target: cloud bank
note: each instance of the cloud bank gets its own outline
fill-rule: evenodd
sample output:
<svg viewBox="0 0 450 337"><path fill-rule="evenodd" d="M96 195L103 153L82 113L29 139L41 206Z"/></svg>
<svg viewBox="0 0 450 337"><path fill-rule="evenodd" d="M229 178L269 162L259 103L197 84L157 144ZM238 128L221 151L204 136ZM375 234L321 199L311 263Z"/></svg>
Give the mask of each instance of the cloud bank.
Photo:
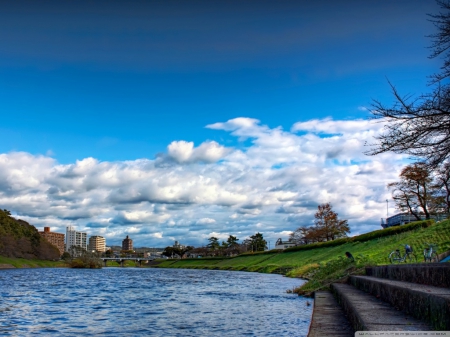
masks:
<svg viewBox="0 0 450 337"><path fill-rule="evenodd" d="M352 235L378 229L381 218L386 216L387 183L396 180L406 158L392 153L373 157L364 156L364 142L371 142L383 125L363 120L339 120L327 119L298 122L288 131L263 125L259 120L242 117L205 126L210 129L228 132L242 142L240 146L230 148L213 141L206 141L197 146L192 142L181 140L171 142L167 147L167 151L153 159L142 159L131 161L101 162L93 158L86 158L67 165L61 165L51 157L23 152L0 153L0 207L11 210L14 215L27 221L39 228L50 225L54 231L65 232L66 225L72 225L93 235L104 235L109 246L119 244L126 235L130 235L138 246L164 247L177 240L184 244L203 245L207 243L207 238L213 235L224 238L231 234L242 240L259 231L274 245L275 240L302 225L312 224L318 203L331 202L341 218L349 219Z"/></svg>

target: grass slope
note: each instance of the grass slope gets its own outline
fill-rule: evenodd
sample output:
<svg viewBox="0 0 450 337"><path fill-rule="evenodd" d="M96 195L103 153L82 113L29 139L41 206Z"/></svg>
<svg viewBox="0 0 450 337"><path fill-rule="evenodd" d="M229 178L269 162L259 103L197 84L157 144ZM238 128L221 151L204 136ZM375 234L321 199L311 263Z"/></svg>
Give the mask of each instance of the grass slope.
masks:
<svg viewBox="0 0 450 337"><path fill-rule="evenodd" d="M38 268L61 267L68 267L64 261L52 261L44 260L30 259L16 258L12 258L0 256L0 269L6 267L11 266L15 268Z"/></svg>
<svg viewBox="0 0 450 337"><path fill-rule="evenodd" d="M417 228L410 231L388 236L383 236L363 242L349 242L331 247L319 247L314 249L291 252L279 252L239 256L231 258L168 260L161 263L156 267L234 270L250 271L270 273L281 273L291 277L302 277L311 279L298 293L306 293L325 286L329 283L352 273L361 273L365 265L380 265L389 263L388 258L389 253L397 248L404 252L403 244L408 244L412 246L417 256L419 263L423 261L422 252L427 243L436 243L439 248L438 253L450 250L450 220L446 220L425 228ZM352 263L344 256L347 251L352 253L356 262Z"/></svg>

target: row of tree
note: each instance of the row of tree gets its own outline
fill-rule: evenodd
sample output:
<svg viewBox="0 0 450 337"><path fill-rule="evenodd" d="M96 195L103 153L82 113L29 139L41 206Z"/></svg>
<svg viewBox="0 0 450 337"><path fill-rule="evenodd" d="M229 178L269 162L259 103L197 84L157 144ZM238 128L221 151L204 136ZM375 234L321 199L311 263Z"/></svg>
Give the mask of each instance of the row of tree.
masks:
<svg viewBox="0 0 450 337"><path fill-rule="evenodd" d="M267 249L267 241L264 239L263 234L258 232L247 239L245 239L241 244L236 236L230 235L226 241L220 242L218 238L213 236L208 239L209 243L205 246L195 248L191 246L167 246L163 252L163 255L170 257L178 257L201 256L207 257L222 256L232 256L248 252L263 251Z"/></svg>
<svg viewBox="0 0 450 337"><path fill-rule="evenodd" d="M248 252L264 251L268 248L267 243L262 234L258 232L239 243L239 239L231 234L226 241L220 242L217 237L211 237L208 239L209 243L205 246L195 248L191 246L183 247L170 246L165 248L163 255L170 257L180 257L201 256L205 257L224 256L232 256ZM325 203L318 206L318 210L315 214L315 218L314 225L309 227L304 226L299 228L290 234L290 241L298 245L334 240L339 238L346 237L350 230L347 220L339 219L337 213L333 211L331 203Z"/></svg>

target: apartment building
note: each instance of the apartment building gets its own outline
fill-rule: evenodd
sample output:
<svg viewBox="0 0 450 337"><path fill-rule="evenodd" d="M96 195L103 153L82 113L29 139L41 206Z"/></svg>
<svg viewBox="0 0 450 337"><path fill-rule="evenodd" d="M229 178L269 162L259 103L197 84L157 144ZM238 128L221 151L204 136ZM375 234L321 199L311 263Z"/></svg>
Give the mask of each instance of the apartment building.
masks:
<svg viewBox="0 0 450 337"><path fill-rule="evenodd" d="M76 231L74 227L73 226L70 226L66 227L66 251L70 252L70 248L73 246L80 247L86 250L87 250L87 233L83 232Z"/></svg>
<svg viewBox="0 0 450 337"><path fill-rule="evenodd" d="M49 242L58 248L61 256L64 253L65 235L61 233L52 232L50 231L50 227L44 227L44 231L39 231L39 234Z"/></svg>
<svg viewBox="0 0 450 337"><path fill-rule="evenodd" d="M126 251L133 250L133 240L129 238L128 234L125 239L122 242L122 250Z"/></svg>
<svg viewBox="0 0 450 337"><path fill-rule="evenodd" d="M106 251L106 241L104 237L100 236L91 236L89 239L89 251L104 252Z"/></svg>

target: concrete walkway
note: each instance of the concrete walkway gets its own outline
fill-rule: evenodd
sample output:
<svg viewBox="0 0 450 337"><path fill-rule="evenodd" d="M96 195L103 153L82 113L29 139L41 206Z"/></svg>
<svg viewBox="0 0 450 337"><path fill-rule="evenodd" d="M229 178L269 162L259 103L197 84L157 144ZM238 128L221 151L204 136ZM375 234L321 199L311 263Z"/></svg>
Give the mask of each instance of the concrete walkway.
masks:
<svg viewBox="0 0 450 337"><path fill-rule="evenodd" d="M308 337L321 337L325 336L342 337L354 337L355 333L345 315L343 310L334 297L331 292L323 291L316 291L314 298L314 309L309 332Z"/></svg>

